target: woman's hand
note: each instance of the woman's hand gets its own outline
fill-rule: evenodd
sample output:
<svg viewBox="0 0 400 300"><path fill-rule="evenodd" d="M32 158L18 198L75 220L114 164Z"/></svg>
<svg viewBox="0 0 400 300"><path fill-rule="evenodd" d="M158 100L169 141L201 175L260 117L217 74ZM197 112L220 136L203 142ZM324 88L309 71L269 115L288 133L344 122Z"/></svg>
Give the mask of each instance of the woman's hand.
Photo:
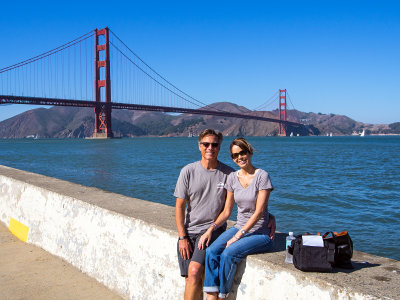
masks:
<svg viewBox="0 0 400 300"><path fill-rule="evenodd" d="M230 246L232 244L238 240L238 238L234 235L227 243L226 247Z"/></svg>
<svg viewBox="0 0 400 300"><path fill-rule="evenodd" d="M275 236L276 228L276 220L274 215L270 214L269 215L269 221L267 226L270 230L270 232L269 237L272 239L270 240L274 240Z"/></svg>
<svg viewBox="0 0 400 300"><path fill-rule="evenodd" d="M208 229L200 238L198 244L198 249L200 250L204 249L208 246L211 239L212 234L212 230Z"/></svg>

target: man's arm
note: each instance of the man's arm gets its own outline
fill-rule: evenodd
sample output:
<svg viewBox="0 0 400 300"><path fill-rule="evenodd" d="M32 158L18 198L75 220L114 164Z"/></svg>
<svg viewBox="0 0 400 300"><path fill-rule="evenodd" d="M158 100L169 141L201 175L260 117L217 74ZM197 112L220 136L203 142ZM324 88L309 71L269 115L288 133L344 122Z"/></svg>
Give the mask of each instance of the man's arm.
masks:
<svg viewBox="0 0 400 300"><path fill-rule="evenodd" d="M183 237L187 236L187 234L184 225L186 200L177 197L176 201L175 214L176 224L178 232L178 237ZM188 239L186 238L184 239L180 239L179 242L179 251L181 255L185 260L190 258L190 255L192 251L192 249Z"/></svg>

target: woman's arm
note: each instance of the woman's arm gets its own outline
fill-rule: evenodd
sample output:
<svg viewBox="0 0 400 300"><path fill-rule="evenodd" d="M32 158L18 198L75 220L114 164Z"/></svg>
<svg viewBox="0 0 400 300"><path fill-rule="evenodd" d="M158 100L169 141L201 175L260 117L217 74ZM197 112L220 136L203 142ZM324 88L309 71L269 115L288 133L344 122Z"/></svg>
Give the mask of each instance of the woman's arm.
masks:
<svg viewBox="0 0 400 300"><path fill-rule="evenodd" d="M232 212L234 204L234 196L232 192L228 191L227 190L227 195L225 203L224 209L217 218L212 226L210 226L206 232L202 235L199 241L198 246L199 249L205 249L205 246L208 246L211 239L212 232L226 222Z"/></svg>
<svg viewBox="0 0 400 300"><path fill-rule="evenodd" d="M256 202L256 208L253 214L241 229L247 232L254 226L263 215L268 204L268 200L270 195L271 190L260 190L257 197ZM227 247L231 244L240 239L243 235L241 231L238 231L227 243Z"/></svg>

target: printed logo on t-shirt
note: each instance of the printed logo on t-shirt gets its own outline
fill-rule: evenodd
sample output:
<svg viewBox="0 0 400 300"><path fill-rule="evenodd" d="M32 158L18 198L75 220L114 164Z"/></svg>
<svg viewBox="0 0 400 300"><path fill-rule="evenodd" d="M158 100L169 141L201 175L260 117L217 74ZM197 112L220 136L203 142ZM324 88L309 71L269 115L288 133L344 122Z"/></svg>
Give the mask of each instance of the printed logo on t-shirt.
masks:
<svg viewBox="0 0 400 300"><path fill-rule="evenodd" d="M217 189L220 189L224 187L224 183L223 182L219 182L217 185Z"/></svg>

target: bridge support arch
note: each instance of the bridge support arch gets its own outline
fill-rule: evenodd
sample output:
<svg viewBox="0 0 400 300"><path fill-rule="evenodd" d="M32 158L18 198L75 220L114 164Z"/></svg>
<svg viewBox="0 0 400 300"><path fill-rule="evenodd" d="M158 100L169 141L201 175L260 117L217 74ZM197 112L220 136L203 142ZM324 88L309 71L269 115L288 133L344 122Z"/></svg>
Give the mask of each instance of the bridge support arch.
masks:
<svg viewBox="0 0 400 300"><path fill-rule="evenodd" d="M110 59L109 36L109 30L108 27L100 30L95 29L95 62L94 60L95 68L94 90L95 96L95 125L93 138L112 138L113 136L111 124L111 91L110 68ZM99 37L104 35L104 44L99 44Z"/></svg>

